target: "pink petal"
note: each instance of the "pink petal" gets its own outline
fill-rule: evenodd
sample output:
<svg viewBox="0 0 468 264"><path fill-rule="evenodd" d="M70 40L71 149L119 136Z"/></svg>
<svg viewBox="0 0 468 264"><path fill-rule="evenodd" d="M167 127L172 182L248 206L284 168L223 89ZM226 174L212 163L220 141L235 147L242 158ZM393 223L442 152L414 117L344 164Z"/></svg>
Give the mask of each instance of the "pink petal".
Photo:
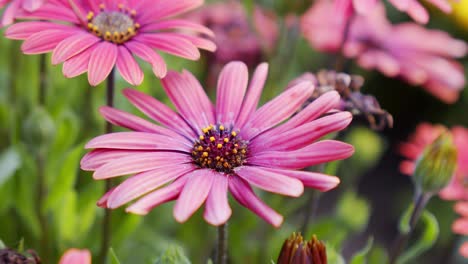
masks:
<svg viewBox="0 0 468 264"><path fill-rule="evenodd" d="M68 249L60 259L58 264L91 264L91 254L89 250L83 250L72 248L73 249Z"/></svg>
<svg viewBox="0 0 468 264"><path fill-rule="evenodd" d="M6 26L11 24L14 22L18 12L20 8L20 1L14 1L10 3L3 12L1 19L1 26Z"/></svg>
<svg viewBox="0 0 468 264"><path fill-rule="evenodd" d="M98 200L97 205L98 207L103 208L108 208L107 206L107 202L109 197L112 193L114 191L115 187L112 188L108 191Z"/></svg>
<svg viewBox="0 0 468 264"><path fill-rule="evenodd" d="M28 54L37 54L46 53L52 51L60 42L76 33L78 31L73 30L52 29L48 30L41 31L32 35L24 41L21 47L23 53Z"/></svg>
<svg viewBox="0 0 468 264"><path fill-rule="evenodd" d="M217 226L224 224L231 217L232 211L229 205L227 193L228 191L228 176L222 175L217 175L214 179L211 189L206 201L205 206L204 217L207 222L212 225Z"/></svg>
<svg viewBox="0 0 468 264"><path fill-rule="evenodd" d="M249 147L249 151L253 153L257 150L293 150L301 148L308 145L322 137L330 133L342 130L350 124L352 120L352 114L348 112L340 112L335 114L329 115L305 124L285 132L278 134L266 137L262 134L255 138L254 138Z"/></svg>
<svg viewBox="0 0 468 264"><path fill-rule="evenodd" d="M167 53L187 59L192 60L198 60L200 57L200 53L196 46L189 41L185 39L178 36L167 36L162 33L156 34L146 34L142 33L142 34L137 35L134 39L147 45Z"/></svg>
<svg viewBox="0 0 468 264"><path fill-rule="evenodd" d="M144 60L150 63L152 66L153 73L159 78L164 78L167 73L167 66L162 57L158 54L150 47L137 41L127 41L124 45L133 53Z"/></svg>
<svg viewBox="0 0 468 264"><path fill-rule="evenodd" d="M248 82L248 70L246 65L241 62L231 62L224 67L219 76L217 87L216 114L217 122L228 126L232 124L236 119L240 110Z"/></svg>
<svg viewBox="0 0 468 264"><path fill-rule="evenodd" d="M288 177L282 174L264 170L263 168L251 166L242 166L235 169L234 170L237 175L241 177L247 181L251 184L260 188L267 191L284 195L288 196L297 197L301 196L304 190L302 182L294 178Z"/></svg>
<svg viewBox="0 0 468 264"><path fill-rule="evenodd" d="M180 116L167 106L154 98L136 90L129 89L125 89L123 93L132 104L136 106L139 110L154 120L175 131L177 131L182 134L185 134L191 136L196 136L189 126Z"/></svg>
<svg viewBox="0 0 468 264"><path fill-rule="evenodd" d="M192 22L187 20L179 19L172 19L170 20L160 21L150 24L144 26L141 30L145 32L150 31L155 31L173 29L178 29L194 31L194 32L204 34L211 37L214 37L214 34L212 30L208 28L197 23Z"/></svg>
<svg viewBox="0 0 468 264"><path fill-rule="evenodd" d="M124 79L129 83L137 86L141 84L144 76L142 71L140 67L129 51L125 46L120 45L118 48L118 55L116 64L118 70Z"/></svg>
<svg viewBox="0 0 468 264"><path fill-rule="evenodd" d="M455 221L452 226L452 231L457 234L464 235L468 235L468 218L462 218L455 220Z"/></svg>
<svg viewBox="0 0 468 264"><path fill-rule="evenodd" d="M81 160L80 165L82 170L93 171L105 164L116 159L126 156L130 156L137 153L145 153L145 151L133 150L125 150L103 149L95 149L86 154Z"/></svg>
<svg viewBox="0 0 468 264"><path fill-rule="evenodd" d="M294 169L300 169L322 163L348 158L354 153L354 148L350 145L339 141L329 140L323 140L310 145L301 149L293 151L268 151L262 152L248 158L248 163L255 165L275 168Z"/></svg>
<svg viewBox="0 0 468 264"><path fill-rule="evenodd" d="M103 41L98 44L91 54L88 67L88 81L92 86L96 86L106 79L112 70L116 62L118 55L118 50L116 45L106 41Z"/></svg>
<svg viewBox="0 0 468 264"><path fill-rule="evenodd" d="M240 204L249 209L259 216L267 222L277 228L280 227L283 221L283 217L268 206L256 196L249 184L240 178L236 176L229 178L229 189L234 197Z"/></svg>
<svg viewBox="0 0 468 264"><path fill-rule="evenodd" d="M300 180L304 186L320 190L320 191L325 192L330 190L336 187L340 183L340 179L336 176L332 176L320 173L305 171L288 170L284 169L279 169L267 168L263 167L262 169L266 171L281 174L293 178Z"/></svg>
<svg viewBox="0 0 468 264"><path fill-rule="evenodd" d="M247 92L246 96L244 98L239 114L237 118L236 125L238 128L243 127L248 120L255 111L259 102L263 88L267 78L268 70L268 63L261 63L256 69L250 82Z"/></svg>
<svg viewBox="0 0 468 264"><path fill-rule="evenodd" d="M93 178L97 180L105 179L119 176L148 171L167 166L173 167L181 164L188 163L192 161L188 155L174 152L151 152L149 153L137 153L132 155L119 158L109 162L98 168L93 174Z"/></svg>
<svg viewBox="0 0 468 264"><path fill-rule="evenodd" d="M95 45L69 59L63 63L62 72L66 78L72 78L87 72L90 58L92 53L96 47L98 45Z"/></svg>
<svg viewBox="0 0 468 264"><path fill-rule="evenodd" d="M37 21L32 22L22 22L16 23L7 28L5 32L5 36L10 39L23 40L28 38L32 35L41 31L55 29L67 31L68 30L74 30L74 28L70 26L61 24L57 24L49 22Z"/></svg>
<svg viewBox="0 0 468 264"><path fill-rule="evenodd" d="M452 11L452 7L450 3L450 1L444 0L428 0L428 2L432 3L434 5L442 11L447 14L451 12Z"/></svg>
<svg viewBox="0 0 468 264"><path fill-rule="evenodd" d="M305 82L299 84L292 88L288 89L256 111L246 125L241 130L241 134L243 138L250 139L264 131L274 126L288 118L301 107L306 100L311 96L314 89L312 83Z"/></svg>
<svg viewBox="0 0 468 264"><path fill-rule="evenodd" d="M107 204L108 208L114 209L119 207L162 186L167 183L189 172L194 170L194 166L190 163L185 165L167 166L158 168L137 174L131 177L116 187L109 197Z"/></svg>
<svg viewBox="0 0 468 264"><path fill-rule="evenodd" d="M148 23L152 21L165 19L166 18L173 17L191 10L196 8L202 5L204 1L202 0L163 0L158 2L158 5L154 5L151 1L138 1L140 5L135 5L135 7L138 11L142 13L140 19L144 22Z"/></svg>
<svg viewBox="0 0 468 264"><path fill-rule="evenodd" d="M408 8L406 11L410 17L414 19L415 21L423 24L427 24L429 20L429 14L428 12L419 2L415 0L411 0Z"/></svg>
<svg viewBox="0 0 468 264"><path fill-rule="evenodd" d="M145 215L149 213L152 209L159 205L177 198L182 190L188 178L187 176L182 176L170 184L166 187L161 188L154 191L140 199L126 209L126 212L132 213L140 215Z"/></svg>
<svg viewBox="0 0 468 264"><path fill-rule="evenodd" d="M52 64L56 65L63 62L87 49L96 43L101 41L100 38L88 33L81 33L79 34L75 34L60 42L55 48L52 55Z"/></svg>
<svg viewBox="0 0 468 264"><path fill-rule="evenodd" d="M468 258L468 242L464 242L466 243L463 243L459 250L459 252L464 258Z"/></svg>
<svg viewBox="0 0 468 264"><path fill-rule="evenodd" d="M353 5L356 12L360 14L365 15L372 11L373 7L374 9L377 3L377 0L353 0Z"/></svg>
<svg viewBox="0 0 468 264"><path fill-rule="evenodd" d="M189 178L186 183L174 207L173 213L176 220L182 223L186 221L203 203L207 198L209 193L215 177L226 177L210 169L200 169L193 172L186 176L190 177Z"/></svg>
<svg viewBox="0 0 468 264"><path fill-rule="evenodd" d="M169 137L152 133L140 132L116 132L114 133L107 134L96 137L88 142L85 146L86 149L97 148L123 149L136 150L172 150L187 151L190 149L178 140L173 139Z"/></svg>

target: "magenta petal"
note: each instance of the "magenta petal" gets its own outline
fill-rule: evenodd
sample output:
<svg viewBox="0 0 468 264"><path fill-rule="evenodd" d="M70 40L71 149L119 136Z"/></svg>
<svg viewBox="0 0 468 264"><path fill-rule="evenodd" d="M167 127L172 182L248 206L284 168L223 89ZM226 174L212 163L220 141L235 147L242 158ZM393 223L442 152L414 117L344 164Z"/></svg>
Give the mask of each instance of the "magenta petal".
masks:
<svg viewBox="0 0 468 264"><path fill-rule="evenodd" d="M189 178L186 183L174 207L174 216L177 221L182 223L186 221L203 203L207 198L209 193L215 177L226 177L210 169L199 169L187 175Z"/></svg>
<svg viewBox="0 0 468 264"><path fill-rule="evenodd" d="M256 69L250 82L247 92L246 96L244 98L239 114L237 118L236 125L238 127L243 127L248 120L255 111L261 96L262 91L266 81L268 73L268 63L261 63Z"/></svg>
<svg viewBox="0 0 468 264"><path fill-rule="evenodd" d="M123 149L138 150L168 150L188 151L191 149L186 146L178 140L165 136L152 133L140 132L116 132L114 133L106 134L96 137L88 142L85 146L86 149L97 148Z"/></svg>
<svg viewBox="0 0 468 264"><path fill-rule="evenodd" d="M235 176L229 178L229 189L234 197L240 204L249 209L276 228L280 227L283 221L283 217L268 206L256 196L249 184L247 183L239 177Z"/></svg>
<svg viewBox="0 0 468 264"><path fill-rule="evenodd" d="M288 118L301 107L306 100L312 95L313 90L313 84L309 82L303 82L285 91L275 98L263 106L255 112L244 128L241 128L241 134L243 138L250 139L267 129L268 129L274 126Z"/></svg>
<svg viewBox="0 0 468 264"><path fill-rule="evenodd" d="M63 63L62 72L66 78L72 78L84 73L88 70L89 60L91 56L91 54L97 45L95 45L69 59Z"/></svg>
<svg viewBox="0 0 468 264"><path fill-rule="evenodd" d="M217 88L216 115L217 122L226 125L233 124L237 117L242 104L248 81L248 70L246 65L241 62L231 62L224 67L221 72L218 81Z"/></svg>
<svg viewBox="0 0 468 264"><path fill-rule="evenodd" d="M80 53L87 49L91 46L100 41L100 38L88 33L81 33L79 34L75 34L60 42L55 48L52 55L52 64L59 64Z"/></svg>
<svg viewBox="0 0 468 264"><path fill-rule="evenodd" d="M179 195L185 185L188 178L187 176L182 176L170 184L166 187L161 188L154 191L140 199L126 209L126 212L132 213L140 215L146 215L155 207L166 202L176 199Z"/></svg>
<svg viewBox="0 0 468 264"><path fill-rule="evenodd" d="M93 177L95 179L105 179L109 178L152 170L158 168L169 166L168 161L170 161L170 166L187 163L192 161L188 155L174 152L152 152L148 153L138 153L116 159L107 163L100 167L94 172Z"/></svg>
<svg viewBox="0 0 468 264"><path fill-rule="evenodd" d="M204 34L211 37L215 37L213 31L208 28L197 23L192 22L187 20L179 19L170 19L172 20L168 20L160 21L150 24L144 26L141 30L145 32L150 31L154 31L172 29L177 29L190 30L195 32Z"/></svg>
<svg viewBox="0 0 468 264"><path fill-rule="evenodd" d="M93 171L105 164L116 159L126 156L130 156L136 153L143 153L146 151L132 150L126 150L104 149L96 149L87 153L81 160L80 165L82 170Z"/></svg>
<svg viewBox="0 0 468 264"><path fill-rule="evenodd" d="M279 169L267 168L263 167L262 169L266 171L281 174L293 178L300 180L304 186L311 188L317 189L323 192L329 191L334 188L340 183L340 179L336 176L332 176L320 173L305 171L290 170L284 169Z"/></svg>
<svg viewBox="0 0 468 264"><path fill-rule="evenodd" d="M22 22L16 23L10 26L5 32L5 36L10 39L23 40L28 38L32 35L41 31L54 29L63 30L74 30L74 28L70 26L40 21L35 21L33 22Z"/></svg>
<svg viewBox="0 0 468 264"><path fill-rule="evenodd" d="M331 140L324 140L312 144L299 150L291 151L268 151L262 152L248 158L248 163L255 165L275 168L294 169L300 169L326 162L348 158L354 153L354 146L339 141Z"/></svg>
<svg viewBox="0 0 468 264"><path fill-rule="evenodd" d="M161 167L132 176L116 187L108 199L107 206L112 209L117 208L139 197L144 195L189 172L194 170L194 166L190 164L186 164L184 165L178 165Z"/></svg>
<svg viewBox="0 0 468 264"><path fill-rule="evenodd" d="M162 57L158 54L150 47L137 41L127 41L124 45L133 53L144 60L148 62L152 65L153 73L159 78L164 78L167 73L167 66Z"/></svg>
<svg viewBox="0 0 468 264"><path fill-rule="evenodd" d="M88 81L92 86L96 86L106 79L110 73L114 66L116 62L118 54L117 46L114 44L104 41L99 43L93 51L90 58L88 68Z"/></svg>
<svg viewBox="0 0 468 264"><path fill-rule="evenodd" d="M140 67L137 62L129 51L125 46L120 45L118 48L118 55L116 64L118 70L123 78L129 83L137 86L141 84L144 76L142 71Z"/></svg>
<svg viewBox="0 0 468 264"><path fill-rule="evenodd" d="M204 217L206 221L212 225L217 226L221 225L227 222L231 215L232 211L229 205L228 198L228 176L223 175L219 175L214 178L213 184L207 199L205 205Z"/></svg>
<svg viewBox="0 0 468 264"><path fill-rule="evenodd" d="M187 59L192 60L198 60L200 57L200 52L194 44L187 40L181 37L172 35L166 36L163 32L158 34L140 34L133 38L136 40L152 47L167 53Z"/></svg>
<svg viewBox="0 0 468 264"><path fill-rule="evenodd" d="M24 41L21 47L22 51L26 54L37 54L46 53L52 51L60 42L76 33L78 31L74 30L54 29L47 30L41 31L32 35Z"/></svg>
<svg viewBox="0 0 468 264"><path fill-rule="evenodd" d="M267 171L260 167L248 166L241 166L234 170L237 175L241 177L247 181L251 184L260 188L267 191L284 195L288 196L297 197L301 196L304 190L302 182L294 178L289 177L282 174L276 173L271 171Z"/></svg>

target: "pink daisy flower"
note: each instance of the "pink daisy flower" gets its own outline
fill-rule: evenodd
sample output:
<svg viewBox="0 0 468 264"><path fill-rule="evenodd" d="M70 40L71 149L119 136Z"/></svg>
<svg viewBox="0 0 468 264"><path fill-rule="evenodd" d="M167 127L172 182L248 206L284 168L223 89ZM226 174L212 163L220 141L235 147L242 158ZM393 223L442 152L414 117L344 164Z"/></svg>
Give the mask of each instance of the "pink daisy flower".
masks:
<svg viewBox="0 0 468 264"><path fill-rule="evenodd" d="M468 202L464 201L463 202L459 202L455 204L455 211L462 216L458 219L452 224L452 229L454 233L466 236L468 235ZM461 255L466 258L468 258L468 242L464 242L466 243L463 243L459 250L460 255Z"/></svg>
<svg viewBox="0 0 468 264"><path fill-rule="evenodd" d="M131 0L122 2L107 0L50 0L35 12L23 16L27 19L37 19L46 21L31 21L18 23L10 27L6 32L7 38L25 40L22 46L22 51L27 54L36 54L52 52L52 64L58 64L63 63L63 74L70 78L88 72L89 83L94 86L104 81L115 66L125 80L132 85L139 85L143 79L143 73L134 57L134 55L151 64L154 74L161 78L165 76L167 72L166 64L156 50L193 60L199 59L200 55L198 48L213 51L217 48L213 42L204 38L189 34L185 32L202 33L209 36L213 35L212 31L203 26L189 21L172 18L175 16L193 9L203 4L203 0L163 0L156 3L151 0Z"/></svg>
<svg viewBox="0 0 468 264"><path fill-rule="evenodd" d="M3 11L3 15L1 19L1 26L5 26L9 25L13 23L18 14L21 14L25 12L32 12L36 10L42 6L48 0L0 0L0 9L5 7L7 8Z"/></svg>
<svg viewBox="0 0 468 264"><path fill-rule="evenodd" d="M63 255L59 261L59 264L91 264L91 254L89 250L83 250L72 248L73 249L68 249Z"/></svg>
<svg viewBox="0 0 468 264"><path fill-rule="evenodd" d="M111 133L94 138L86 145L86 149L94 149L81 160L81 169L94 171L93 178L100 180L124 175L135 174L104 195L97 204L112 209L139 199L125 210L137 214L147 214L152 208L175 199L174 216L177 221L184 222L200 207L205 203L204 218L211 225L221 225L229 219L231 211L228 201L228 191L242 205L251 210L266 221L276 227L280 226L283 220L282 216L262 202L253 190L252 186L283 195L297 197L303 193L304 186L327 191L337 186L339 178L298 169L351 156L354 150L352 146L339 141L319 139L326 134L346 128L352 119L350 112L341 112L321 117L339 104L340 98L336 92L327 93L293 116L313 92L313 85L307 82L301 83L285 91L274 99L257 109L257 105L266 79L268 66L262 63L256 70L249 85L247 66L240 62L233 62L225 66L218 79L216 105L212 104L200 84L193 75L186 71L181 73L171 72L162 80L163 87L176 108L178 114L154 98L132 89L125 90L124 94L132 104L158 124L110 107L101 107L100 112L109 122L133 130L128 132Z"/></svg>
<svg viewBox="0 0 468 264"><path fill-rule="evenodd" d="M442 199L451 200L468 200L468 187L466 183L468 180L468 129L457 126L450 129L457 149L457 169L449 185L440 191L439 195ZM414 134L410 136L409 141L400 145L399 151L407 160L400 163L400 171L405 174L412 175L414 170L416 161L426 146L432 143L440 134L444 129L444 127L440 125L432 125L428 123L421 123L416 129Z"/></svg>

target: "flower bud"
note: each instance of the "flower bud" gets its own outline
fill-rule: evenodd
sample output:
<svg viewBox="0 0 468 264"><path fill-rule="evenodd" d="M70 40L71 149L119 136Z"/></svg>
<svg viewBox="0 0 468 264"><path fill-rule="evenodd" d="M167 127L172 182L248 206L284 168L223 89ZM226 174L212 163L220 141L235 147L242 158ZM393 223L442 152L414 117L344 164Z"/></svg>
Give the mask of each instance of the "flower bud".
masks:
<svg viewBox="0 0 468 264"><path fill-rule="evenodd" d="M419 190L425 193L434 193L438 192L450 182L451 178L455 171L457 164L457 150L450 133L451 132L445 131L432 143L426 147L418 159L416 165L413 177L413 181Z"/></svg>
<svg viewBox="0 0 468 264"><path fill-rule="evenodd" d="M53 142L55 135L55 130L56 130L54 122L46 110L40 107L38 107L32 111L23 124L23 136L25 141L30 149L36 152L42 152Z"/></svg>
<svg viewBox="0 0 468 264"><path fill-rule="evenodd" d="M322 242L317 239L315 235L308 241L304 241L300 233L293 233L284 243L277 261L277 264L327 264L326 247Z"/></svg>

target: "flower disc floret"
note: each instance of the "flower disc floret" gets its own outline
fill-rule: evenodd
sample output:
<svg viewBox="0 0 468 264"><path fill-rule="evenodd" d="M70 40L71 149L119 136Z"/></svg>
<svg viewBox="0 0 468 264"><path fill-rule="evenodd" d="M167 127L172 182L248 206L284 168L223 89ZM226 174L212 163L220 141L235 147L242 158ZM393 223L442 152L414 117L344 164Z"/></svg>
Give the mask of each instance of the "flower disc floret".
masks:
<svg viewBox="0 0 468 264"><path fill-rule="evenodd" d="M243 140L238 136L239 132L229 129L222 125L211 125L202 129L203 133L195 143L192 152L192 159L197 166L201 168L209 168L219 172L232 173L234 168L241 166L245 163L247 155L247 141Z"/></svg>

